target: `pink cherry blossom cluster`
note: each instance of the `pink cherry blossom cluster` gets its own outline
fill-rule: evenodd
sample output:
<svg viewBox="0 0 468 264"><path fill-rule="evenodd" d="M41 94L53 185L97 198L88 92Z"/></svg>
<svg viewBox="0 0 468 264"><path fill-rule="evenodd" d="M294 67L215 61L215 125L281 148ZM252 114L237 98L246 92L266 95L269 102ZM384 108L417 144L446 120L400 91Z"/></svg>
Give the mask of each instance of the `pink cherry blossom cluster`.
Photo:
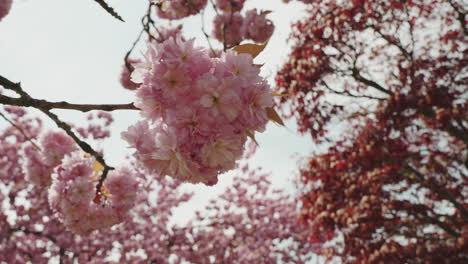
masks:
<svg viewBox="0 0 468 264"><path fill-rule="evenodd" d="M228 46L233 46L245 39L249 39L255 42L260 43L266 42L272 35L274 30L274 25L271 20L267 19L266 16L269 12L264 11L259 13L256 8L246 12L246 16L244 18L239 12L229 13L223 13L216 16L214 20L213 35L216 39Z"/></svg>
<svg viewBox="0 0 468 264"><path fill-rule="evenodd" d="M253 9L246 12L246 17L244 23L244 36L246 39L250 39L255 42L262 43L267 41L272 35L274 30L274 26L272 22L266 18L267 12L262 12L258 13L256 9Z"/></svg>
<svg viewBox="0 0 468 264"><path fill-rule="evenodd" d="M89 235L93 230L109 227L123 221L126 216L128 211L132 208L136 198L137 181L132 175L130 170L123 168L110 172L104 186L101 190L102 195L96 198L95 194L96 192L97 174L93 168L94 158L90 157L83 157L82 152L76 151L66 157L53 176L52 184L49 190L49 203L51 208L56 214L62 223L72 232L81 235Z"/></svg>
<svg viewBox="0 0 468 264"><path fill-rule="evenodd" d="M171 38L175 38L179 37L183 39L182 32L182 25L178 25L180 26L172 27L168 26L164 27L162 26L157 28L156 32L151 33L152 38L148 38L147 42L155 41L161 43ZM142 61L138 59L128 58L126 62L122 67L120 78L120 83L124 88L129 90L133 90L137 89L140 85L140 83L136 83L131 80L131 73L133 72L134 68L133 64L136 64Z"/></svg>
<svg viewBox="0 0 468 264"><path fill-rule="evenodd" d="M133 72L134 68L133 64L139 63L141 61L137 59L128 58L130 59L127 59L127 63L122 66L122 70L120 76L120 82L123 87L129 90L133 90L137 89L140 85L141 84L135 83L131 80L131 73Z"/></svg>
<svg viewBox="0 0 468 264"><path fill-rule="evenodd" d="M26 174L26 177L30 182L40 186L48 186L51 182L51 175L54 168L60 164L65 155L66 155L77 149L74 141L63 132L48 132L43 137L41 141L42 148L41 152L32 145L28 145L24 150L25 154L28 158L25 163L24 170Z"/></svg>
<svg viewBox="0 0 468 264"><path fill-rule="evenodd" d="M211 58L208 51L202 48L194 47L194 39L186 41L172 38L160 44L150 43L142 62L135 65L135 70L132 74L132 81L142 84L136 91L136 106L142 110L142 115L147 119L137 123L121 135L136 150L135 157L151 171L163 175L168 175L183 181L212 185L216 183L218 175L235 167L236 160L241 157L247 136L257 131L263 132L268 121L266 109L274 104L269 85L259 74L259 68L253 64L252 56L245 54L238 54L233 51L222 53L220 58Z"/></svg>
<svg viewBox="0 0 468 264"><path fill-rule="evenodd" d="M9 12L12 4L12 0L0 0L0 22Z"/></svg>
<svg viewBox="0 0 468 264"><path fill-rule="evenodd" d="M153 4L154 2L158 8L157 10L157 14L160 18L173 20L182 18L199 13L199 11L205 7L207 3L207 0L152 0Z"/></svg>

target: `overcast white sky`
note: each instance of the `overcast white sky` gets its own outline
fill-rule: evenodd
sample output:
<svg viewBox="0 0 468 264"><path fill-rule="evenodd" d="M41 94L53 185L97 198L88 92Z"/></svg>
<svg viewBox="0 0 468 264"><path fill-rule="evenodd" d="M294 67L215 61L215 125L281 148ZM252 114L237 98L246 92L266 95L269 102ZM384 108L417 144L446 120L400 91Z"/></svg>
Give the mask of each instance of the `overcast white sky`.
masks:
<svg viewBox="0 0 468 264"><path fill-rule="evenodd" d="M0 22L0 75L16 82L21 81L23 88L34 97L50 100L63 100L75 103L127 103L133 101L133 94L120 86L118 79L124 55L131 45L141 28L140 20L147 7L147 0L106 0L127 22L122 23L109 15L92 0L35 0L15 0L10 14ZM288 120L286 128L270 124L265 132L256 136L260 146L251 163L272 172L272 180L275 185L293 191L292 180L297 173L298 161L316 148L307 137L297 136L294 122ZM265 63L262 75L272 81L275 73L287 56L288 51L286 40L291 30L290 24L304 15L304 6L299 3L284 5L281 0L248 0L245 10L254 7L273 11L268 17L275 22L276 30L266 49L255 61L259 64ZM112 137L101 145L105 152L105 157L111 165L118 166L129 152L125 143L120 138L120 133L140 118L136 112L120 111L114 113L115 123L112 129ZM221 175L218 186L210 187L199 185L186 187L199 191L194 201L179 210L181 214L189 215L192 208L201 206L209 197L221 191L230 181L230 175ZM198 37L198 44L206 46L206 40L201 36L200 16L184 19L184 35ZM64 121L82 123L86 115L79 112L67 111L56 111ZM207 15L205 19L208 29L211 29L211 20ZM141 45L134 54L144 50ZM47 123L47 127L56 127L51 123Z"/></svg>

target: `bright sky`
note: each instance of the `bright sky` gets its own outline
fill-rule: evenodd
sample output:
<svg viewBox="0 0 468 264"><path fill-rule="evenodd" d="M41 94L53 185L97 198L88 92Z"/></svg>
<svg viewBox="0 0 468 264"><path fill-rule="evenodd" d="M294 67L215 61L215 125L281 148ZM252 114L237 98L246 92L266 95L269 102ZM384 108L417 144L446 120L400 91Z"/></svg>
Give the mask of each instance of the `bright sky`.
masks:
<svg viewBox="0 0 468 264"><path fill-rule="evenodd" d="M82 1L47 0L36 1L30 0L15 0L10 14L0 22L0 75L16 82L21 81L23 88L34 97L54 101L66 101L76 103L130 103L134 98L132 93L122 88L118 80L124 56L141 29L140 19L146 11L147 0L106 0L127 22L122 23L109 15L92 0ZM308 138L297 136L294 122L288 120L286 128L270 124L265 132L256 136L260 146L251 163L271 172L274 185L294 192L293 179L297 173L298 161L316 148ZM256 60L257 64L265 63L262 75L272 81L275 73L287 56L288 51L286 40L291 30L290 24L304 15L304 6L299 3L284 5L281 0L248 0L245 10L255 6L261 9L274 11L268 16L275 22L276 30L266 49ZM112 137L99 146L104 149L106 160L113 166L118 166L129 153L125 142L120 139L120 133L140 118L136 111L120 111L114 113L115 123L112 129ZM198 191L194 201L181 208L179 214L189 216L194 208L199 208L209 198L223 190L226 185L230 183L230 175L221 175L217 186L211 187L192 185L186 187ZM197 37L199 45L207 46L205 39L201 37L200 16L184 19L184 35ZM79 112L67 111L56 111L64 121L83 123L86 115ZM211 32L211 20L208 15L205 19L208 31ZM144 50L142 46L135 50L135 55ZM54 124L49 122L47 126L55 129Z"/></svg>

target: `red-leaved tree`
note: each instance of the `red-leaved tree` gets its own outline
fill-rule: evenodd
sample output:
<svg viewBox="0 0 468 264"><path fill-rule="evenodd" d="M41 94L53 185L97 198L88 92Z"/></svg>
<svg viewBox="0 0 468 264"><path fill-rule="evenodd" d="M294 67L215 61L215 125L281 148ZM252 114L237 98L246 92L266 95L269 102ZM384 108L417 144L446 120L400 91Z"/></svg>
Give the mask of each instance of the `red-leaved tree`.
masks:
<svg viewBox="0 0 468 264"><path fill-rule="evenodd" d="M125 54L120 79L123 87L135 92L135 101L123 104L77 104L65 101L51 101L31 96L27 87L0 74L0 223L0 263L276 263L306 263L313 258L311 245L303 242L305 227L297 224L295 202L283 191L273 189L265 173L248 167L242 159L252 154L255 132L263 132L269 120L283 124L273 107L273 97L269 84L260 74L260 66L253 63L253 58L261 52L274 31L274 25L266 16L271 12L255 9L243 10L245 0L178 0L147 0L148 10L142 17L142 29L130 50ZM194 218L186 223L175 223L174 214L182 203L191 201L192 194L183 190L182 182L215 185L220 174L233 169L239 169L233 184L217 197L203 210L196 212ZM139 121L121 134L133 149L125 164L109 164L105 158L110 149L97 149L95 142L109 137L112 118L110 111L140 111ZM184 37L180 26L172 27L161 20L178 20L195 15L201 16L201 31L208 47L195 47L194 40ZM84 128L64 121L57 109L90 112L88 125ZM0 0L0 21L14 15L15 0ZM205 30L204 16L206 7L214 9L212 38ZM125 20L103 0L93 0L116 19ZM148 47L141 57L129 58L140 40ZM42 127L42 117L50 119L58 128L51 130ZM253 140L246 152L248 138ZM25 108L33 108L36 112L27 112ZM213 41L218 41L219 50L214 46Z"/></svg>
<svg viewBox="0 0 468 264"><path fill-rule="evenodd" d="M309 17L294 25L295 32L292 36L295 44L288 61L277 75L277 92L287 95L280 100L285 115L297 117L300 132L309 133L314 141L328 143L328 150L313 155L301 170L300 181L303 187L301 202L301 218L309 228L310 242L321 248L316 251L330 259L350 263L466 263L468 259L468 152L468 102L468 33L466 17L467 6L465 1L412 0L400 1L357 0L353 1L319 0L309 2Z"/></svg>

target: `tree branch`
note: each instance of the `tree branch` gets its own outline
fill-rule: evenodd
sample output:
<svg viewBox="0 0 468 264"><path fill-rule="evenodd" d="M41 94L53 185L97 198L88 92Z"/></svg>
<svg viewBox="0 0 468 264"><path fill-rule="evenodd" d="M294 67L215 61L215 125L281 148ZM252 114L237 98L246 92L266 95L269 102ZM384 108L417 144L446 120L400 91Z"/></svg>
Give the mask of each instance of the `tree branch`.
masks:
<svg viewBox="0 0 468 264"><path fill-rule="evenodd" d="M84 112L95 110L107 111L124 110L139 110L132 103L124 104L74 104L62 101L63 102L52 102L40 99L20 97L21 98L16 98L0 95L0 104L11 105L26 107L31 107L45 109L49 110L54 109L59 109L74 110Z"/></svg>
<svg viewBox="0 0 468 264"><path fill-rule="evenodd" d="M382 32L377 26L373 25L369 26L376 31L378 34L380 36L389 43L393 45L399 49L409 60L413 60L413 52L408 52L401 44L401 43L392 39L386 35L382 33Z"/></svg>
<svg viewBox="0 0 468 264"><path fill-rule="evenodd" d="M381 101L386 99L367 95L357 95L353 94L346 90L342 91L338 91L333 89L323 80L321 80L324 85L325 88L331 92L339 95L348 96L356 98L365 98L370 99L379 100Z"/></svg>
<svg viewBox="0 0 468 264"><path fill-rule="evenodd" d="M12 126L18 130L26 139L26 140L30 142L34 148L35 148L39 151L41 151L40 147L27 135L26 134L22 128L14 123L9 119L2 113L0 111L0 116L5 120Z"/></svg>
<svg viewBox="0 0 468 264"><path fill-rule="evenodd" d="M106 11L111 15L117 19L123 22L125 22L121 16L111 7L103 0L93 0L97 3Z"/></svg>
<svg viewBox="0 0 468 264"><path fill-rule="evenodd" d="M466 12L460 11L460 8L455 5L452 0L448 0L449 3L457 14L458 16L457 18L459 22L460 23L464 33L464 35L468 35L468 29L466 26L465 20Z"/></svg>
<svg viewBox="0 0 468 264"><path fill-rule="evenodd" d="M376 89L380 91L389 95L393 94L379 84L371 80L367 79L361 75L360 74L359 70L357 69L355 65L354 66L352 69L352 76L358 81Z"/></svg>
<svg viewBox="0 0 468 264"><path fill-rule="evenodd" d="M71 126L59 119L57 115L51 112L52 109L71 109L85 112L92 110L104 110L109 111L121 109L129 109L133 110L137 109L133 104L119 105L83 105L71 104L64 102L50 102L33 98L23 91L20 84L12 82L0 75L0 85L6 88L14 91L20 95L20 98L16 98L0 95L0 103L4 104L21 106L26 107L33 107L39 110L45 114L56 123L57 126L65 131L80 147L83 151L93 156L104 168L96 188L96 197L99 197L100 191L109 171L115 169L106 163L102 155L96 151L86 142L80 139L72 130Z"/></svg>
<svg viewBox="0 0 468 264"><path fill-rule="evenodd" d="M465 221L468 220L468 211L464 206L464 205L458 202L444 187L440 186L432 186L435 188L430 188L434 191L444 199L445 199L451 202L460 212L465 220ZM421 183L425 183L424 175L418 170L414 168L410 165L405 166L418 178Z"/></svg>

